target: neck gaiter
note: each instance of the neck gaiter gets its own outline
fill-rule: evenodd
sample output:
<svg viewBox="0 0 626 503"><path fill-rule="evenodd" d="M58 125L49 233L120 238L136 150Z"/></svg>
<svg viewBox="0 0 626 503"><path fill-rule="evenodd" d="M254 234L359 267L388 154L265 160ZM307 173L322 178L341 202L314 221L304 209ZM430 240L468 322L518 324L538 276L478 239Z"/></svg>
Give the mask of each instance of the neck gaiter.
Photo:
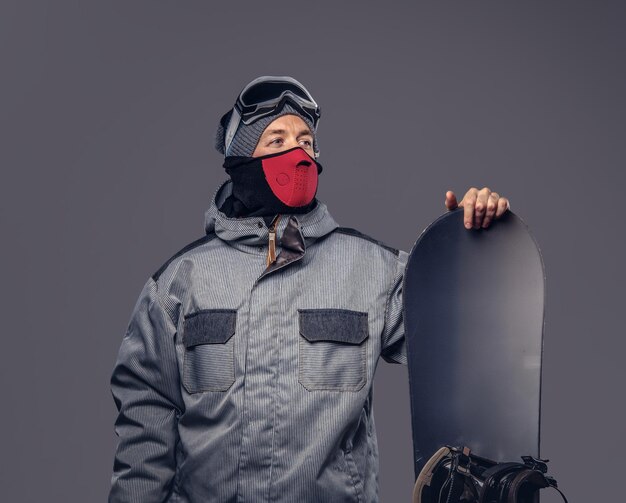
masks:
<svg viewBox="0 0 626 503"><path fill-rule="evenodd" d="M310 156L300 146L277 153L259 157L235 156L226 156L223 167L232 179L232 192L219 209L229 217L260 216L272 216L279 213L305 213L311 211L317 204L316 195L318 183L318 176L322 171L322 166Z"/></svg>

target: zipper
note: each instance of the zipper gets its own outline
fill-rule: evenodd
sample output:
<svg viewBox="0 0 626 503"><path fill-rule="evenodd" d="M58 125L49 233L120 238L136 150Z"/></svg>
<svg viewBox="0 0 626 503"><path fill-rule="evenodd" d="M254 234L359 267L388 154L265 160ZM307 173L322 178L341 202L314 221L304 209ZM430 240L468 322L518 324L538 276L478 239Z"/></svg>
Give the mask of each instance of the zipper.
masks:
<svg viewBox="0 0 626 503"><path fill-rule="evenodd" d="M267 267L276 260L276 227L281 215L278 213L271 223L269 230L268 252L266 262Z"/></svg>

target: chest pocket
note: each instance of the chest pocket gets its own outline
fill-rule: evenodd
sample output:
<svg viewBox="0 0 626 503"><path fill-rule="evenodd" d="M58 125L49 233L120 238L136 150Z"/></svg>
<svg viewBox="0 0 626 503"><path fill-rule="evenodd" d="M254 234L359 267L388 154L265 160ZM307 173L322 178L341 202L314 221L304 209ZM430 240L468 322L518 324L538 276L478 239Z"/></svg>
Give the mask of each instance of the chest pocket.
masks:
<svg viewBox="0 0 626 503"><path fill-rule="evenodd" d="M184 320L183 343L185 347L183 370L183 384L188 393L196 393L208 391L225 391L232 385L235 379L234 372L234 337L236 326L236 317L237 311L233 309L205 309L186 316Z"/></svg>
<svg viewBox="0 0 626 503"><path fill-rule="evenodd" d="M343 309L298 309L300 338L299 342L298 381L308 390L359 391L367 381L367 339L369 334L367 313Z"/></svg>

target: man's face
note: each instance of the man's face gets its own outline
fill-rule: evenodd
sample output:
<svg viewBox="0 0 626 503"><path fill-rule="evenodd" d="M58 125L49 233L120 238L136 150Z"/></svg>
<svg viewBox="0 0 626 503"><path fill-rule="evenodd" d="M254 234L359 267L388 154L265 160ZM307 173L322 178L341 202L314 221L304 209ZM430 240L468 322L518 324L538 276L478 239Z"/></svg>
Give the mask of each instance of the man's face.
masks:
<svg viewBox="0 0 626 503"><path fill-rule="evenodd" d="M295 115L283 115L272 122L265 128L252 155L254 157L258 157L287 150L298 146L302 148L313 158L315 158L313 147L313 135L308 126L301 118Z"/></svg>

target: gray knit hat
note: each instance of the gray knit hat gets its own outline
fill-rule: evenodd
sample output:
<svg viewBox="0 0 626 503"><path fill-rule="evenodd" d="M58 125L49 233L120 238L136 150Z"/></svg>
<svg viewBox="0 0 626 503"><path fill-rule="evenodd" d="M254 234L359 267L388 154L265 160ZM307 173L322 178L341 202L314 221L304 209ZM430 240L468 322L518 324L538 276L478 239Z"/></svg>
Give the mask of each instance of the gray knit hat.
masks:
<svg viewBox="0 0 626 503"><path fill-rule="evenodd" d="M228 155L235 156L244 156L251 157L265 128L272 122L279 117L285 115L295 115L304 120L313 134L313 150L317 155L319 152L315 135L315 129L310 119L301 113L287 102L281 109L274 114L263 117L250 125L246 125L241 122L233 138ZM225 138L225 132L232 113L232 110L223 116L218 127L215 140L215 147L220 153L224 154Z"/></svg>

